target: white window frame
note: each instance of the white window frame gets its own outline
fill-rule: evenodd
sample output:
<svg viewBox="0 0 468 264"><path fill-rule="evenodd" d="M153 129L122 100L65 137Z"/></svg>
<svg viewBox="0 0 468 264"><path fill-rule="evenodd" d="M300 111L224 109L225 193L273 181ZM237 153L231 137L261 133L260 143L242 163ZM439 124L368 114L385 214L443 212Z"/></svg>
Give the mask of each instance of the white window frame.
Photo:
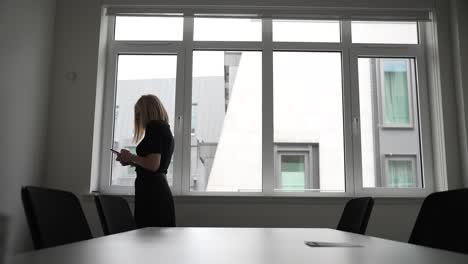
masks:
<svg viewBox="0 0 468 264"><path fill-rule="evenodd" d="M177 68L175 118L174 134L175 138L174 165L174 176L172 190L174 195L197 196L307 196L330 197L349 197L367 195L393 197L421 197L433 192L431 132L429 122L429 105L424 51L425 47L424 43L407 45L397 44L351 44L351 20L341 20L341 42L333 43L272 42L272 18L267 16L262 17L262 42L210 41L193 41L193 13L185 13L184 18L183 41L113 41L113 34L108 34L107 47L106 85L104 97L102 145L100 164L99 191L104 193L123 194L133 194L133 186L110 186L110 159L108 149L112 142L113 120L117 58L117 53L138 54L178 54ZM192 86L192 62L194 50L217 50L262 51L262 192L190 192L190 158ZM275 192L275 156L273 134L273 51L330 52L340 52L342 59L342 79L345 191L341 192L320 191L310 192ZM419 107L424 188L420 189L363 188L361 170L358 84L357 59L361 56L409 57L416 58L417 64ZM108 33L114 32L115 16L109 16Z"/></svg>
<svg viewBox="0 0 468 264"><path fill-rule="evenodd" d="M100 169L101 175L99 178L99 190L104 193L115 194L125 194L134 195L134 186L121 186L111 185L111 158L114 157L109 155L109 149L113 144L114 112L114 107L117 85L117 75L118 57L120 54L125 55L137 54L148 55L177 55L175 107L174 134L175 139L182 138L181 134L182 130L181 120L183 107L183 92L184 68L183 66L184 52L180 41L113 41L114 34L108 34L108 44L106 68L106 84L104 93L103 126ZM180 140L175 140L175 147L173 159L173 185L171 188L174 193L178 193L177 187L180 186L181 170L181 147ZM115 17L108 18L108 32L111 33L115 31Z"/></svg>
<svg viewBox="0 0 468 264"><path fill-rule="evenodd" d="M429 114L429 91L426 72L425 44L422 43L425 26L418 22L419 44L352 44L351 59L351 79L353 94L353 125L354 161L354 168L356 177L355 192L357 196L401 197L425 197L434 191L434 179L432 163L433 157L431 137L431 130ZM416 84L419 109L418 113L419 117L419 123L421 166L423 178L422 188L387 188L363 187L362 168L361 144L359 114L360 109L359 104L358 60L360 57L391 58L414 58L416 66L415 72L417 77Z"/></svg>

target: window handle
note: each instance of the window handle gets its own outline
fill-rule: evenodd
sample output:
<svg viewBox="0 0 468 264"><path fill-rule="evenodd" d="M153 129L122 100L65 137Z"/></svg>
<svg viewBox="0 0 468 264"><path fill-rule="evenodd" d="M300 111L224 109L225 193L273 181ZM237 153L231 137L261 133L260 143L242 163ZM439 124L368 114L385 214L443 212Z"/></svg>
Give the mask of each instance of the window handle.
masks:
<svg viewBox="0 0 468 264"><path fill-rule="evenodd" d="M359 119L358 117L354 117L352 120L352 126L353 132L356 136L359 132Z"/></svg>
<svg viewBox="0 0 468 264"><path fill-rule="evenodd" d="M183 120L182 116L177 116L178 126L178 128L182 128L183 122L182 124Z"/></svg>

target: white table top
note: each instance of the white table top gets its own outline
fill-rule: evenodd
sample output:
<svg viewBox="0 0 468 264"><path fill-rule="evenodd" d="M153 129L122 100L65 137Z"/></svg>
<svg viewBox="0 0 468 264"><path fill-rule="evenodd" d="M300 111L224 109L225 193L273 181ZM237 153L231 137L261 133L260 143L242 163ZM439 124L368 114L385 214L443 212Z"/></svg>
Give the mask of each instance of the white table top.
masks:
<svg viewBox="0 0 468 264"><path fill-rule="evenodd" d="M17 264L47 263L52 264L101 264L105 263L120 264L136 263L141 264L149 263L166 264L269 264L364 264L371 263L390 264L401 263L418 264L429 264L468 263L468 255L460 254L403 243L327 229L277 228L147 228L104 237L57 247L25 253L12 258L12 263ZM303 241L342 242L356 244L363 247L333 248L313 248L305 245Z"/></svg>

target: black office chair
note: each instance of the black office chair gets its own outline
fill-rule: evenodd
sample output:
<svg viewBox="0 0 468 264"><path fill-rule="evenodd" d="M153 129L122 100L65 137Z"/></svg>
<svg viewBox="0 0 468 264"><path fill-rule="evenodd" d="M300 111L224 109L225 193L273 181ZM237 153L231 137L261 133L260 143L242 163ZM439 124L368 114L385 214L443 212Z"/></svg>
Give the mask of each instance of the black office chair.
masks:
<svg viewBox="0 0 468 264"><path fill-rule="evenodd" d="M448 250L468 254L468 188L448 191L433 193L426 197L423 203L417 218L408 243L410 243L435 248Z"/></svg>
<svg viewBox="0 0 468 264"><path fill-rule="evenodd" d="M25 213L35 249L40 249L91 239L92 235L78 198L73 194L69 192L44 188L27 186L21 189L21 194Z"/></svg>
<svg viewBox="0 0 468 264"><path fill-rule="evenodd" d="M337 230L355 233L360 234L365 234L368 222L373 208L374 202L373 197L364 197L352 199L348 201L345 207L338 225Z"/></svg>
<svg viewBox="0 0 468 264"><path fill-rule="evenodd" d="M107 235L128 231L136 229L136 225L131 211L127 202L124 198L118 196L102 195L95 196L95 201L104 234Z"/></svg>

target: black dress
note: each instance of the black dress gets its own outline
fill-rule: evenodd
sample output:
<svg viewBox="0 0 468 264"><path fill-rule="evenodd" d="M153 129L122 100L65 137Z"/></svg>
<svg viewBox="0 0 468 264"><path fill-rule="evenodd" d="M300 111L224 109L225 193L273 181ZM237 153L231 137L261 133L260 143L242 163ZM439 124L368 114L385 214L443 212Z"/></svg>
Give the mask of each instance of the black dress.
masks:
<svg viewBox="0 0 468 264"><path fill-rule="evenodd" d="M139 166L136 167L135 194L135 220L138 228L149 227L175 227L175 212L172 194L166 179L167 168L169 166L174 149L174 139L168 123L161 121L150 121L145 128L145 135L141 142L137 146L136 151L138 156L146 156L150 154L161 154L160 168L155 172L145 169Z"/></svg>

